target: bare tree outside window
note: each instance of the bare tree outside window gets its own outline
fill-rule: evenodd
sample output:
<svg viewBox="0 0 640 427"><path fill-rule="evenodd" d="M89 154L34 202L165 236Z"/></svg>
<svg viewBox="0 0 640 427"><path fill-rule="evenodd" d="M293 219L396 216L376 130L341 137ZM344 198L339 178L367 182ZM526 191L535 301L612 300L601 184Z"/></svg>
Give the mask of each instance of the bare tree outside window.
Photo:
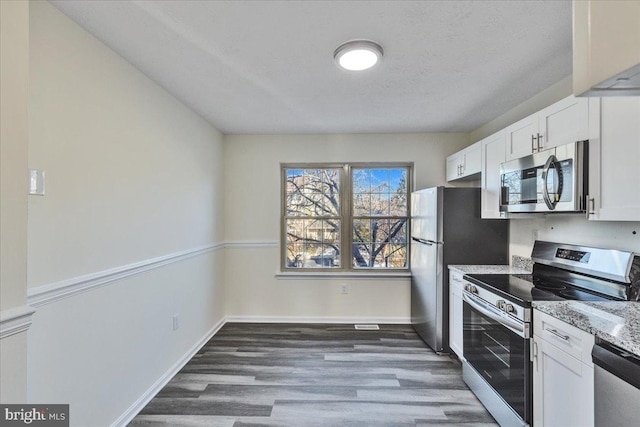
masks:
<svg viewBox="0 0 640 427"><path fill-rule="evenodd" d="M381 169L355 168L352 171L353 217L353 268L407 268L407 168L385 168Z"/></svg>
<svg viewBox="0 0 640 427"><path fill-rule="evenodd" d="M284 268L291 269L408 269L408 189L407 181L410 170L409 166L393 167L347 167L328 167L306 168L283 167L284 189L283 223L285 240ZM351 255L347 258L343 251Z"/></svg>

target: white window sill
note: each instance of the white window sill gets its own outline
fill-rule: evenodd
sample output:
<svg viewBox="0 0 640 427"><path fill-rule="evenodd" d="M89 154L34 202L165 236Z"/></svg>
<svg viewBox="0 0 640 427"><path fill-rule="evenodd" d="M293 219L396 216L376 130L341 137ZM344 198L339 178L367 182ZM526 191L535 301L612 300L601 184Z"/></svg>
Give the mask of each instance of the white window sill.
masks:
<svg viewBox="0 0 640 427"><path fill-rule="evenodd" d="M335 279L370 279L405 280L411 277L411 273L408 271L394 272L322 272L318 271L306 272L289 271L285 272L280 271L275 274L275 278L279 280L296 279L324 279L328 280Z"/></svg>

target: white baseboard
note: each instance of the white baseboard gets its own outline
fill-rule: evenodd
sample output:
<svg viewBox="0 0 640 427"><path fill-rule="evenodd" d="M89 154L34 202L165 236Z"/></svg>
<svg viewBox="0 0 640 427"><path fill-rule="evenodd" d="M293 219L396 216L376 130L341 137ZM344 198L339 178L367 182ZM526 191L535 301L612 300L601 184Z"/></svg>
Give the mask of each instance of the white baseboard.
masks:
<svg viewBox="0 0 640 427"><path fill-rule="evenodd" d="M197 342L173 365L141 396L110 426L115 427L125 426L130 423L133 419L155 396L192 358L226 323L224 317Z"/></svg>
<svg viewBox="0 0 640 427"><path fill-rule="evenodd" d="M237 323L313 323L320 324L324 323L337 324L375 323L376 324L411 324L411 317L341 317L319 316L312 317L308 316L226 316L226 323L236 322Z"/></svg>

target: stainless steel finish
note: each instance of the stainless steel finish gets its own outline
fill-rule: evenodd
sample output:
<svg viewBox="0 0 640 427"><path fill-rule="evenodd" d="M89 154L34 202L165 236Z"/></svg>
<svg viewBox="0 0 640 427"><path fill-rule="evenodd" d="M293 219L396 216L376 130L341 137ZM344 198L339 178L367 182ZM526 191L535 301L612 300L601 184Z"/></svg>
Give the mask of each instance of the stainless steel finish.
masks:
<svg viewBox="0 0 640 427"><path fill-rule="evenodd" d="M536 153L537 149L536 148L536 138L532 133L531 137L532 153Z"/></svg>
<svg viewBox="0 0 640 427"><path fill-rule="evenodd" d="M495 307L493 304L487 302L467 291L463 291L463 300L480 313L492 319L500 324L523 338L529 338L529 324L519 320Z"/></svg>
<svg viewBox="0 0 640 427"><path fill-rule="evenodd" d="M596 341L592 354L594 366L594 423L595 427L624 426L633 426L638 425L637 405L640 400L640 357L632 355L621 349L603 344Z"/></svg>
<svg viewBox="0 0 640 427"><path fill-rule="evenodd" d="M500 310L501 314L515 318L522 322L531 322L531 308L525 308L512 302L513 310L511 313L507 314L501 309L499 307L499 301L503 301L505 307L507 303L502 296L500 296L489 290L482 287L477 287L465 280L463 289L464 288L465 292L469 292L483 300L494 307L496 310Z"/></svg>
<svg viewBox="0 0 640 427"><path fill-rule="evenodd" d="M581 212L585 210L584 202L587 189L584 185L583 178L585 170L588 166L585 162L585 152L588 141L579 141L538 152L522 158L509 161L501 164L500 171L501 176L506 173L521 171L530 169L536 167L543 167L551 155L555 156L559 164L565 160L573 159L573 168L570 179L564 180L572 182L570 192L572 196L571 200L564 200L558 201L553 212ZM500 210L504 212L517 213L544 212L552 212L547 206L541 197L537 203L515 204L510 205L501 200L500 206ZM563 187L567 190L567 181Z"/></svg>
<svg viewBox="0 0 640 427"><path fill-rule="evenodd" d="M560 268L562 269L621 282L629 283L631 268L634 257L634 253L630 252L565 244L552 242L540 241L536 241L533 248L531 257L534 262ZM583 262L559 258L555 255L562 249L570 250L589 253L588 262Z"/></svg>
<svg viewBox="0 0 640 427"><path fill-rule="evenodd" d="M504 311L505 310L506 302L505 300L497 300L495 304L499 309Z"/></svg>
<svg viewBox="0 0 640 427"><path fill-rule="evenodd" d="M503 310L507 313L510 314L515 312L515 309L513 305L511 304L506 304Z"/></svg>
<svg viewBox="0 0 640 427"><path fill-rule="evenodd" d="M554 210L558 201L558 200L551 201L548 189L548 173L551 167L557 163L557 159L555 155L551 155L547 160L544 165L542 173L543 189L543 198L545 203L549 210Z"/></svg>
<svg viewBox="0 0 640 427"><path fill-rule="evenodd" d="M586 216L588 220L590 216L595 214L595 198L589 197L589 195L585 195L585 204Z"/></svg>
<svg viewBox="0 0 640 427"><path fill-rule="evenodd" d="M555 329L545 328L546 331L561 339L565 341L568 341L570 338L570 336L564 335L559 332Z"/></svg>
<svg viewBox="0 0 640 427"><path fill-rule="evenodd" d="M538 133L537 134L537 139L536 137L537 143L537 147L538 151L542 151L544 147L541 145L542 139L542 135Z"/></svg>
<svg viewBox="0 0 640 427"><path fill-rule="evenodd" d="M524 421L476 371L468 362L463 361L463 380L475 394L485 407L502 427L527 427L530 425Z"/></svg>
<svg viewBox="0 0 640 427"><path fill-rule="evenodd" d="M448 351L449 324L448 320L449 298L448 264L504 264L508 262L508 225L501 221L483 220L478 216L481 200L480 188L455 188L435 187L414 192L411 196L411 268L412 272L411 289L411 317L414 328L425 342L436 352Z"/></svg>
<svg viewBox="0 0 640 427"><path fill-rule="evenodd" d="M442 266L442 245L434 242L419 243L414 239L412 243L411 259L412 269L411 304L411 314L413 327L426 343L430 345L435 352L444 352L443 338L444 330L444 320L443 311L444 301L443 294L444 282Z"/></svg>

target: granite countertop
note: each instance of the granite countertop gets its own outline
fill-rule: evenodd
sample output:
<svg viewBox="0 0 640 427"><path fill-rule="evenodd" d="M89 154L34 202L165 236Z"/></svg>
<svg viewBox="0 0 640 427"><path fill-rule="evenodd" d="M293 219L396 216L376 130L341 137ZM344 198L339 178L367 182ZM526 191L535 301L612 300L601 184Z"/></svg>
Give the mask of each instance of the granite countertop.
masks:
<svg viewBox="0 0 640 427"><path fill-rule="evenodd" d="M460 273L465 274L527 274L531 272L524 268L507 265L448 265L449 269L454 270Z"/></svg>
<svg viewBox="0 0 640 427"><path fill-rule="evenodd" d="M565 322L634 354L640 356L640 303L636 302L617 301L595 302L565 301L550 302L544 301L533 302L534 308Z"/></svg>

